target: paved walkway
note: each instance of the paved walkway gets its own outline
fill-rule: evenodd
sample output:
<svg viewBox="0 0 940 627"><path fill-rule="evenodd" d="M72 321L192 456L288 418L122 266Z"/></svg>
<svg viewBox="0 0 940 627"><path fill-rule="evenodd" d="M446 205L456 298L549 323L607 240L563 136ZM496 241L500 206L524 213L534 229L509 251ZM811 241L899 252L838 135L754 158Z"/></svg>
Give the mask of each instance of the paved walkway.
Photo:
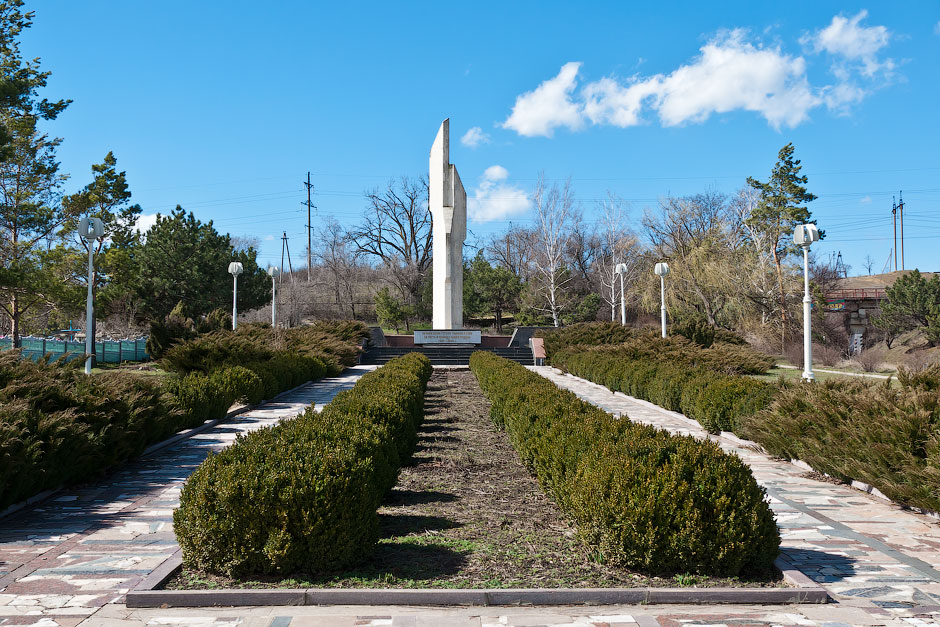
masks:
<svg viewBox="0 0 940 627"><path fill-rule="evenodd" d="M334 378L324 379L307 385L172 446L128 464L104 480L61 491L47 501L0 520L0 625L74 626L91 616L86 625L102 624L94 614L107 604L121 602L125 593L178 549L172 529L172 511L177 507L181 485L211 450L218 450L232 443L236 436L296 415L314 402L319 410L340 391L352 387L362 374L376 366L357 366Z"/></svg>

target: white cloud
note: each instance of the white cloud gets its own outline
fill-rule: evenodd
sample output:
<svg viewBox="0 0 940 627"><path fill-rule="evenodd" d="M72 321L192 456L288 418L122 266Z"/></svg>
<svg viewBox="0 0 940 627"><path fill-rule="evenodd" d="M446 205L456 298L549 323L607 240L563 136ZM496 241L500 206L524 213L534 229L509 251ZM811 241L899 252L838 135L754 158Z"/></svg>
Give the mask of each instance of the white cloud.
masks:
<svg viewBox="0 0 940 627"><path fill-rule="evenodd" d="M867 196L862 197L859 202L862 204L868 204L872 202L872 198L871 197L866 195Z"/></svg>
<svg viewBox="0 0 940 627"><path fill-rule="evenodd" d="M861 25L868 12L862 11L852 18L836 15L828 26L799 40L814 53L825 52L836 57L831 69L836 79L832 84L814 85L809 82L805 57L787 53L778 46L766 46L752 39L745 29L737 29L720 33L703 46L696 57L670 72L647 76L635 75L625 80L610 76L585 84L576 92L581 63L567 62L555 77L545 81L536 88L517 97L512 112L502 126L525 136L551 136L558 126L579 131L586 123L627 127L646 123L644 113L658 115L661 125L668 126L705 122L711 115L741 110L758 113L774 128L794 127L807 120L813 109L824 106L837 115L845 115L873 89L886 84L896 64L893 59L880 57L893 35L886 27Z"/></svg>
<svg viewBox="0 0 940 627"><path fill-rule="evenodd" d="M521 188L506 182L509 173L503 166L493 165L485 170L472 197L468 199L468 211L470 219L476 222L485 222L504 219L524 213L530 208L531 201L527 192Z"/></svg>
<svg viewBox="0 0 940 627"><path fill-rule="evenodd" d="M483 132L479 126L470 128L460 139L462 144L471 148L475 148L483 144L489 143L490 137L487 133Z"/></svg>
<svg viewBox="0 0 940 627"><path fill-rule="evenodd" d="M274 236L275 235L269 234L264 237L264 241L272 241L275 239Z"/></svg>
<svg viewBox="0 0 940 627"><path fill-rule="evenodd" d="M563 126L573 130L579 130L583 124L581 105L572 101L572 93L576 85L580 62L570 62L563 65L557 76L542 83L536 88L517 97L512 112L502 125L503 128L511 129L524 136L539 136L552 137L555 128Z"/></svg>
<svg viewBox="0 0 940 627"><path fill-rule="evenodd" d="M645 101L656 97L656 83L651 80L636 82L625 87L621 86L617 81L611 78L604 78L588 84L582 89L582 94L585 100L584 113L593 124L612 124L619 127L625 127L637 125L642 122L640 115Z"/></svg>
<svg viewBox="0 0 940 627"><path fill-rule="evenodd" d="M134 228L143 235L156 223L157 216L160 214L142 214L138 218L135 224Z"/></svg>
<svg viewBox="0 0 940 627"><path fill-rule="evenodd" d="M940 35L940 21L938 21L936 25L934 27L934 32L936 35Z"/></svg>
<svg viewBox="0 0 940 627"><path fill-rule="evenodd" d="M667 127L689 122L703 122L713 113L724 113L740 109L760 113L775 129L784 126L793 127L807 119L809 110L820 102L807 81L805 61L802 57L791 57L776 49L760 48L746 41L744 30L735 30L703 46L699 57L692 63L680 67L666 77L657 76L647 80L655 85L658 96L657 107L661 121Z"/></svg>
<svg viewBox="0 0 940 627"><path fill-rule="evenodd" d="M893 59L879 59L878 53L889 43L892 33L884 26L863 26L859 23L867 17L867 10L863 10L851 18L839 15L833 17L831 23L825 28L803 38L801 42L810 45L815 52L825 52L842 58L848 62L854 62L863 75L870 78L879 72L891 73L895 66ZM833 69L837 74L844 73L845 69L837 67Z"/></svg>

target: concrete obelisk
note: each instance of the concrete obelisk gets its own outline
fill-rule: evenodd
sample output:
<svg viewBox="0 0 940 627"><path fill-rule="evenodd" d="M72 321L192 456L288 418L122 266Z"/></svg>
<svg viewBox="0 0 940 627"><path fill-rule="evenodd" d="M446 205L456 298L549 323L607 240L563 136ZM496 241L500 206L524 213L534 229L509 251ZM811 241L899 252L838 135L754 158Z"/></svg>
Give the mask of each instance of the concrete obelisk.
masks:
<svg viewBox="0 0 940 627"><path fill-rule="evenodd" d="M445 119L442 123L430 151L429 184L429 205L433 220L433 247L432 251L433 283L433 314L432 323L434 329L461 329L463 324L462 280L463 276L462 250L466 234L466 193L455 166L449 163L449 119Z"/></svg>

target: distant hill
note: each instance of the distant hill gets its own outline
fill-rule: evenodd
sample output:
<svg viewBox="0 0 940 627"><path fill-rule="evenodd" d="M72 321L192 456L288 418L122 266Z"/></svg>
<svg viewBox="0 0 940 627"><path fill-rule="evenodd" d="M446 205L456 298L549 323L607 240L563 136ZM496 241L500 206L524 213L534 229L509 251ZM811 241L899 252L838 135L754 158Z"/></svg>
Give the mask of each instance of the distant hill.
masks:
<svg viewBox="0 0 940 627"><path fill-rule="evenodd" d="M905 270L881 274L850 277L843 279L839 279L836 284L838 289L866 289L879 288L883 289L891 286L900 277L913 271L911 270ZM936 273L928 272L920 272L925 278L929 279Z"/></svg>

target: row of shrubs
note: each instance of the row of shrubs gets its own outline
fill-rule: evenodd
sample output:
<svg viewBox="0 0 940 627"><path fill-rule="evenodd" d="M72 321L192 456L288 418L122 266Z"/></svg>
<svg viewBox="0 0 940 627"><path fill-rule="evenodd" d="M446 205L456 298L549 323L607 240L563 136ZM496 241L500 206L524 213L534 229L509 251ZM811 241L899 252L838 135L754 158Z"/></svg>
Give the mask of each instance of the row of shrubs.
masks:
<svg viewBox="0 0 940 627"><path fill-rule="evenodd" d="M362 377L352 389L341 393L319 414L310 407L304 414L238 438L234 445L207 458L184 484L179 507L174 514L174 527L186 566L225 575L316 572L349 566L366 557L374 547L378 534L378 508L384 494L394 486L400 466L410 458L417 440L417 429L423 417L424 392L432 369L426 356L411 352Z"/></svg>
<svg viewBox="0 0 940 627"><path fill-rule="evenodd" d="M689 572L725 576L763 572L770 568L778 553L779 535L763 491L741 460L725 453L714 443L681 436L616 418L515 363L484 351L472 355L470 366L492 404L491 416L498 425L505 428L526 466L534 472L543 488L578 525L579 533L610 562L650 572Z"/></svg>
<svg viewBox="0 0 940 627"><path fill-rule="evenodd" d="M536 336L544 338L544 345L547 357L551 359L554 354L566 348L585 346L601 346L622 344L640 338L651 339L659 337L659 330L648 328L640 329L611 322L590 322L570 325L559 329L542 329L536 332ZM704 348L708 348L716 343L747 348L746 340L732 331L715 327L704 322L693 320L675 326L671 329L672 335L682 337ZM743 350L743 354L762 356L754 351Z"/></svg>
<svg viewBox="0 0 940 627"><path fill-rule="evenodd" d="M898 503L940 512L940 374L940 364L916 372L900 368L897 385L846 378L828 380L811 385L780 379L774 384L728 372L703 358L690 358L694 347L678 352L668 349L663 340L615 337L615 345L558 349L551 364L585 379L682 413L694 419L710 432L731 431L758 443L775 456L802 460L819 471L844 481L858 480L873 486ZM605 337L606 330L579 329L575 337ZM719 341L711 349L725 350ZM746 371L751 369L738 367L730 370Z"/></svg>
<svg viewBox="0 0 940 627"><path fill-rule="evenodd" d="M719 369L696 362L670 358L671 351L665 350L654 358L642 351L636 351L627 346L603 348L566 349L555 355L551 364L572 374L628 395L646 400L670 410L680 412L696 420L710 432L735 431L741 418L752 414L770 404L777 389L774 385L754 378L724 373ZM667 345L666 341L652 341L653 345L658 344ZM654 352L658 347L650 346ZM698 349L702 352L710 349Z"/></svg>
<svg viewBox="0 0 940 627"><path fill-rule="evenodd" d="M229 346L262 345L273 330L246 324L245 330L211 333L194 340L199 346L178 345L179 353L208 355L206 369L182 369L164 378L123 371L84 376L79 360L69 363L22 360L16 350L0 354L0 509L48 489L87 480L113 466L139 455L146 447L182 429L198 426L206 420L221 418L235 402L256 403L302 383L339 372L346 365L354 363L359 339L365 327L361 324L325 323L290 334L296 351L266 349L253 352L251 360Z"/></svg>
<svg viewBox="0 0 940 627"><path fill-rule="evenodd" d="M789 459L800 459L815 469L845 481L858 480L873 486L898 503L940 512L940 396L936 393L940 383L940 365L924 372L915 374L900 369L898 385L892 386L889 381L874 384L852 379L828 380L811 385L781 382L775 401L765 410L742 420L738 432L743 436L759 443L770 453Z"/></svg>
<svg viewBox="0 0 940 627"><path fill-rule="evenodd" d="M222 418L234 402L255 404L308 381L338 374L347 366L355 365L359 342L368 335L368 328L363 323L355 321L321 321L305 327L277 331L267 324L244 324L235 331L220 329L208 332L168 348L159 363L174 374L165 383L167 390L176 398L189 426L200 424L203 420Z"/></svg>

